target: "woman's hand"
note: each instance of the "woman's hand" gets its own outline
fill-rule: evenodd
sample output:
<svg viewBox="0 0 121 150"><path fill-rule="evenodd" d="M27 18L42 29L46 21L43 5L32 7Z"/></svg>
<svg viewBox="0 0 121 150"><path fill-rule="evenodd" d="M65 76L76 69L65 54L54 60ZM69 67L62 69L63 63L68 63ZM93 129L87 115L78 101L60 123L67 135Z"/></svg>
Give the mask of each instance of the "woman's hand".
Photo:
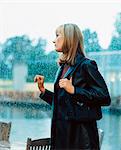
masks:
<svg viewBox="0 0 121 150"><path fill-rule="evenodd" d="M73 94L74 94L74 86L72 84L72 76L69 81L67 78L63 79L61 79L59 80L59 84L60 88L64 88L68 93Z"/></svg>
<svg viewBox="0 0 121 150"><path fill-rule="evenodd" d="M38 87L41 92L44 93L45 92L44 83L44 76L40 75L36 75L34 78L34 82L37 82L38 83Z"/></svg>

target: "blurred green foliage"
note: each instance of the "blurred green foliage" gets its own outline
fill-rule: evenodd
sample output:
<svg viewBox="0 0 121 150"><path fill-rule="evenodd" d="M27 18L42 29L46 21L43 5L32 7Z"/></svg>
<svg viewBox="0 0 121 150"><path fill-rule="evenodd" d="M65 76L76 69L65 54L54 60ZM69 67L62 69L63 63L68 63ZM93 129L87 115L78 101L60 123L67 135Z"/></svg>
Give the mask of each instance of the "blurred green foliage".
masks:
<svg viewBox="0 0 121 150"><path fill-rule="evenodd" d="M41 74L45 76L45 81L49 82L53 82L58 66L57 61L58 55L55 51L51 51L51 52L47 54L45 53L46 45L47 43L45 39L40 38L37 40L31 40L28 35L24 35L20 36L17 36L8 38L2 45L0 42L0 78L8 79L12 79L12 71L15 63L23 63L27 64L28 68L28 72L27 81L32 82L33 82L33 79L36 74ZM103 50L99 44L98 36L96 32L95 31L93 32L89 29L84 29L86 30L82 31L84 39L84 46L86 53L91 52L99 52ZM115 31L113 35L109 45L108 50L121 50L121 13L118 13L117 16L114 26L115 27Z"/></svg>
<svg viewBox="0 0 121 150"><path fill-rule="evenodd" d="M108 49L113 50L121 50L121 13L118 13L116 19L116 20L114 24L115 29L112 37L111 40L110 44Z"/></svg>
<svg viewBox="0 0 121 150"><path fill-rule="evenodd" d="M8 79L12 79L12 72L14 65L14 64L19 63L19 64L23 63L27 64L28 68L28 72L27 81L31 82L32 81L33 83L33 79L36 74L41 74L45 76L45 80L51 82L55 81L54 80L54 77L57 70L58 66L56 62L58 55L57 53L53 51L48 54L45 54L46 40L40 38L39 40L35 42L29 39L30 38L26 35L21 35L23 36L17 36L7 39L5 43L2 46L2 51L0 55L1 56L0 65L1 74L0 72L0 78Z"/></svg>
<svg viewBox="0 0 121 150"><path fill-rule="evenodd" d="M85 48L84 46L86 53L91 52L98 52L102 50L101 46L99 44L98 36L96 32L91 32L90 29L86 29L82 32L83 34L84 40L84 44Z"/></svg>

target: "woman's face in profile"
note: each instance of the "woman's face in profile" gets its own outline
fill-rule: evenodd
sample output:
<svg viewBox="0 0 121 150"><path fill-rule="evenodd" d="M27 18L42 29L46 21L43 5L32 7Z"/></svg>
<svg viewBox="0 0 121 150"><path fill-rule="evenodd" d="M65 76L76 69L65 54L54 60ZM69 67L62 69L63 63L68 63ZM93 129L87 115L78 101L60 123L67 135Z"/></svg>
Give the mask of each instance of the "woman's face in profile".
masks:
<svg viewBox="0 0 121 150"><path fill-rule="evenodd" d="M64 40L64 38L63 34L59 31L57 29L56 33L56 37L54 41L53 42L55 45L55 50L58 52L62 52L62 48Z"/></svg>

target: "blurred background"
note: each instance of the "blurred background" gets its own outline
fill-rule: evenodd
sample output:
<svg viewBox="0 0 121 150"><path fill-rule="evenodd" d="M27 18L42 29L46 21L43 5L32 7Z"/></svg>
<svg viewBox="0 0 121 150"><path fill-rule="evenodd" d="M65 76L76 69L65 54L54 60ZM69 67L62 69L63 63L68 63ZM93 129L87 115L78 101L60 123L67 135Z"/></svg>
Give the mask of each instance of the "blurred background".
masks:
<svg viewBox="0 0 121 150"><path fill-rule="evenodd" d="M51 107L39 98L38 99L39 93L37 86L33 81L35 75L40 74L45 76L45 87L53 92L53 85L55 74L58 68L57 62L58 56L54 49L54 46L52 42L55 38L55 29L60 25L66 23L74 23L78 25L83 33L86 56L97 61L98 67L106 82L112 99L111 106L102 108L103 114L103 119L97 122L99 127L104 130L104 138L102 144L101 150L121 150L121 126L120 128L121 120L121 6L121 1L115 0L99 0L95 1L91 0L82 1L84 0L76 1L69 0L63 1L57 1L27 0L25 1L21 0L12 1L14 0L4 1L0 0L0 122L12 122L10 136L11 150L25 150L26 142L28 137L35 139L46 137L50 137L51 115Z"/></svg>

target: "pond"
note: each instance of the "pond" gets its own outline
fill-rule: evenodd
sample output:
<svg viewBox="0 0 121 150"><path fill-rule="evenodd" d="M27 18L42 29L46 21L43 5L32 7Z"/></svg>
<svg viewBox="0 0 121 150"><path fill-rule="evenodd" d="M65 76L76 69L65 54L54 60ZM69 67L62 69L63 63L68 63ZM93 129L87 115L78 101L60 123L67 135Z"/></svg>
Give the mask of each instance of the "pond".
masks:
<svg viewBox="0 0 121 150"><path fill-rule="evenodd" d="M0 121L4 121L7 122L11 121L12 123L11 133L10 137L10 141L12 145L16 146L17 150L20 148L20 145L24 147L19 150L21 150L25 150L25 144L27 140L28 137L30 137L34 139L48 137L50 137L51 119L47 112L40 109L36 109L24 108L23 109L13 108L6 106L0 106ZM114 114L110 112L109 108L105 108L107 109L103 109L103 117L98 123L99 128L103 129L104 131L104 137L101 150L112 150L116 149L117 150L121 150L121 115L117 114ZM17 147L18 145L18 149Z"/></svg>
<svg viewBox="0 0 121 150"><path fill-rule="evenodd" d="M118 114L110 112L107 108L106 110L103 110L103 118L99 121L98 122L98 126L102 129L104 130L104 137L102 145L102 150L121 150L121 114Z"/></svg>

